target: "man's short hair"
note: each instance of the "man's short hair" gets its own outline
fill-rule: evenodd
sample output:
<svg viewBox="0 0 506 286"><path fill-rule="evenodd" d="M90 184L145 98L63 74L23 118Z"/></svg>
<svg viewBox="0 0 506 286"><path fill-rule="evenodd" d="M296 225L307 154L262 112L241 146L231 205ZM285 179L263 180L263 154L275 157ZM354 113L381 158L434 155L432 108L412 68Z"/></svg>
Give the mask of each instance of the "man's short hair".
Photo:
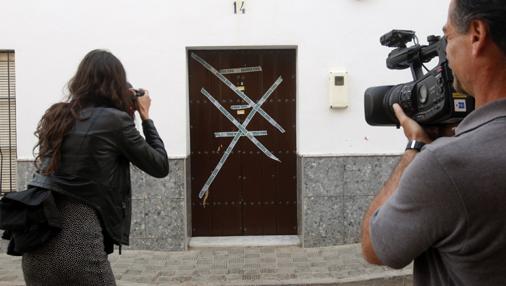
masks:
<svg viewBox="0 0 506 286"><path fill-rule="evenodd" d="M458 32L463 33L467 32L470 24L473 20L482 20L487 23L493 43L494 41L502 51L505 56L506 54L506 0L455 0L455 6L452 17Z"/></svg>

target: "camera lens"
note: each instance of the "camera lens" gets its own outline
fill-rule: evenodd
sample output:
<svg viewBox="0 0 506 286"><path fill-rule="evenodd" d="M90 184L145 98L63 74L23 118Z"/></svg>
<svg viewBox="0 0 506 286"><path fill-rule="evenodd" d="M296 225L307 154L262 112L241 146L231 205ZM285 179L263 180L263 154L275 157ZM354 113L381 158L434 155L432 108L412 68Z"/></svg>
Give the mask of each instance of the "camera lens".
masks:
<svg viewBox="0 0 506 286"><path fill-rule="evenodd" d="M135 95L136 97L140 97L145 95L145 91L142 89L136 89L135 91Z"/></svg>
<svg viewBox="0 0 506 286"><path fill-rule="evenodd" d="M421 85L418 90L418 102L421 104L425 104L427 102L428 96L428 90L426 86L425 85Z"/></svg>
<svg viewBox="0 0 506 286"><path fill-rule="evenodd" d="M385 105L389 103L385 102L386 94L391 90L393 86L379 86L368 88L365 92L364 98L365 114L366 121L371 125L396 125L395 117L389 111L389 109L385 109Z"/></svg>

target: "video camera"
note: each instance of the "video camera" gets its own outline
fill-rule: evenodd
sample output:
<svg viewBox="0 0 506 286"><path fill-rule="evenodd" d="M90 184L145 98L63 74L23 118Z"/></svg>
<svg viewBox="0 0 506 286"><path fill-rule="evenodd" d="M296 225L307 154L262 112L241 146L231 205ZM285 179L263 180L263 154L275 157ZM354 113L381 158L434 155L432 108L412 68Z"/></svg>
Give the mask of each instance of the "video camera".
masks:
<svg viewBox="0 0 506 286"><path fill-rule="evenodd" d="M456 92L453 87L453 76L446 57L446 39L432 35L427 37L428 45L420 45L414 31L404 30L393 30L381 36L380 41L382 45L396 48L388 54L386 62L388 69L405 69L410 67L414 81L396 85L370 87L365 92L364 98L365 114L366 120L369 125L380 126L399 125L392 106L394 103L398 103L407 115L424 126L446 125L459 122L474 109L474 97ZM440 58L438 63L433 69L429 70L423 65L436 57ZM406 44L411 41L415 43L407 48ZM427 72L423 73L422 66Z"/></svg>

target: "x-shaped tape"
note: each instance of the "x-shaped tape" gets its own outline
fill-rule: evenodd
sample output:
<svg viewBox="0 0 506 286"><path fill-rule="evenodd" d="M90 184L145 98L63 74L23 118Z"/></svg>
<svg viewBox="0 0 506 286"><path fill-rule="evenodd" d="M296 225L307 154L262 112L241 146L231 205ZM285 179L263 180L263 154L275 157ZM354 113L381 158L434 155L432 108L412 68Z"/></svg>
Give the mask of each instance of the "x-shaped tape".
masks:
<svg viewBox="0 0 506 286"><path fill-rule="evenodd" d="M256 103L248 97L213 67L204 60L192 52L191 56L217 77L252 107L252 109L242 124L225 109L212 95L203 88L201 89L201 93L208 98L219 111L237 127L240 130L236 132L218 132L214 134L220 134L220 137L234 137L224 153L199 193L199 198L203 198L208 191L210 186L216 177L231 153L241 136L245 136L249 139L266 155L270 158L279 162L282 162L273 154L259 141L254 136L262 136L267 134L266 131L248 131L246 128L256 113L260 113L266 120L284 134L285 130L260 107L265 102L282 82L283 80L280 75L273 84L260 99L257 103Z"/></svg>
<svg viewBox="0 0 506 286"><path fill-rule="evenodd" d="M241 91L231 82L223 75L220 73L213 67L204 60L194 53L191 54L193 59L194 59L207 69L234 92L251 106L255 105L255 102L252 100ZM285 134L285 130L270 116L261 108L257 111L270 123L277 129L281 132Z"/></svg>

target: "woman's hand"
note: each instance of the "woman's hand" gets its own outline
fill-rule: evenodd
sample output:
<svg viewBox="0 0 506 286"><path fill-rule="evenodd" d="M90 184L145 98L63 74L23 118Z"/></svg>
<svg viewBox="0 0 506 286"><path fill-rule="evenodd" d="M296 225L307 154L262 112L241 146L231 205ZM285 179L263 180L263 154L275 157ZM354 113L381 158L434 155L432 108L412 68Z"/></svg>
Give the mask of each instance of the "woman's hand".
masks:
<svg viewBox="0 0 506 286"><path fill-rule="evenodd" d="M137 107L137 111L138 111L142 121L149 119L150 119L149 115L149 111L151 103L151 99L147 90L144 90L144 95L139 97L137 97L137 104L136 102Z"/></svg>

